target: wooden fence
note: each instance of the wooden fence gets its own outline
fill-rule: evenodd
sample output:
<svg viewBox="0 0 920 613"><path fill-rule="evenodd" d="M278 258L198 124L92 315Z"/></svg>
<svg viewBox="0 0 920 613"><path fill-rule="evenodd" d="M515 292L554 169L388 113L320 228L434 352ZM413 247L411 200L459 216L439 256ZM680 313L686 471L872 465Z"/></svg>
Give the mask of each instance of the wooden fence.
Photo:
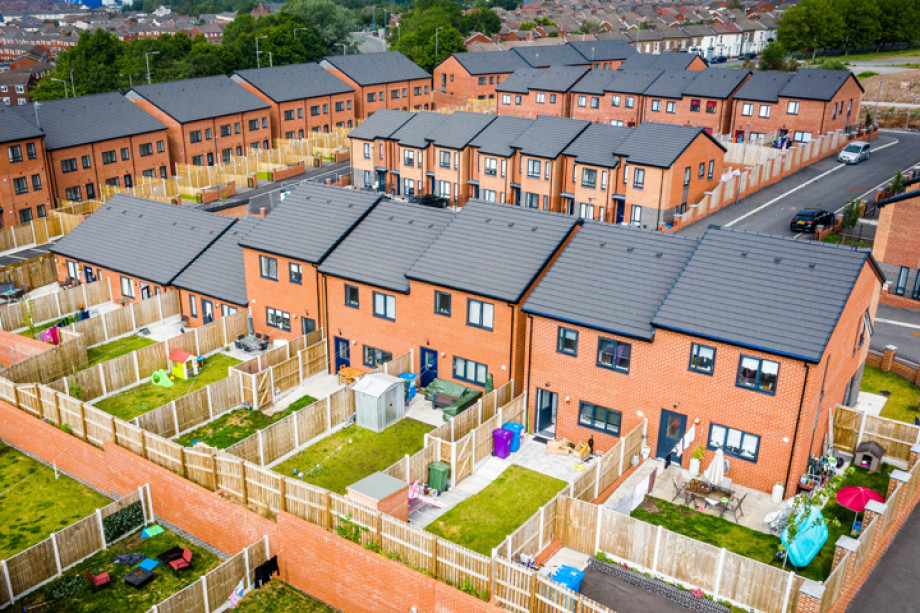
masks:
<svg viewBox="0 0 920 613"><path fill-rule="evenodd" d="M253 586L252 570L269 559L269 544L266 536L223 563L190 585L151 608L148 613L210 613L221 609L240 582L244 580L244 589L248 592Z"/></svg>
<svg viewBox="0 0 920 613"><path fill-rule="evenodd" d="M17 599L45 584L62 576L65 571L112 544L106 540L103 524L104 519L123 508L140 501L144 510L144 524L139 525L120 537L124 538L140 529L152 518L149 489L143 487L124 498L98 509L92 514L54 533L47 539L7 559L0 562L0 606L11 604Z"/></svg>
<svg viewBox="0 0 920 613"><path fill-rule="evenodd" d="M97 281L34 298L29 300L32 308L32 320L34 325L57 319L76 312L82 304L86 309L111 300L111 293L108 283ZM0 307L0 329L8 331L20 331L28 326L24 320L26 312L26 301L8 304Z"/></svg>
<svg viewBox="0 0 920 613"><path fill-rule="evenodd" d="M837 405L832 416L832 443L834 448L853 454L858 445L866 441L875 441L885 449L885 456L904 462L909 460L911 447L920 441L920 427L896 420L870 415L852 408Z"/></svg>
<svg viewBox="0 0 920 613"><path fill-rule="evenodd" d="M275 403L279 398L311 376L328 370L327 350L323 330L317 330L307 335L299 337L280 347L276 348L234 367L240 375L242 393L245 401L250 402L258 409Z"/></svg>

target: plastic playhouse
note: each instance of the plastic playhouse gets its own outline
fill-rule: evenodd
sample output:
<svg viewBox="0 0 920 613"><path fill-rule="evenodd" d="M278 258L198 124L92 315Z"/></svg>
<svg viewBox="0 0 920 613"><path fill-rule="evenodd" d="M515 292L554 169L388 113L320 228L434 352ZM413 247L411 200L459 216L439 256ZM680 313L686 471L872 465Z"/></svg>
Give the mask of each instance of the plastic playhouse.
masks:
<svg viewBox="0 0 920 613"><path fill-rule="evenodd" d="M820 510L812 506L807 512L808 516L800 524L796 536L790 541L788 536L789 532L788 526L783 532L781 541L786 551L789 563L796 567L801 568L807 566L814 558L828 539L828 530Z"/></svg>
<svg viewBox="0 0 920 613"><path fill-rule="evenodd" d="M199 371L199 361L197 356L181 349L173 349L168 356L169 368L172 374L176 377L183 379L188 379L197 375Z"/></svg>

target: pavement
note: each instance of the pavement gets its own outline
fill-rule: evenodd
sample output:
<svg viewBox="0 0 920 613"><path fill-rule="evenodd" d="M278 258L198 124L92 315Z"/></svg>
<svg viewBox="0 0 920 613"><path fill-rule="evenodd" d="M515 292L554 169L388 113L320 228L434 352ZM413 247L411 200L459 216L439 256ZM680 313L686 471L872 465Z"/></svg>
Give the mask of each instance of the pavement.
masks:
<svg viewBox="0 0 920 613"><path fill-rule="evenodd" d="M4 267L13 265L25 260L47 254L56 241L52 241L41 245L32 245L26 248L7 252L0 254L0 267Z"/></svg>
<svg viewBox="0 0 920 613"><path fill-rule="evenodd" d="M913 511L848 607L847 613L863 613L869 611L883 611L887 613L916 613L920 608L917 598L920 582L916 567L917 552L920 548L920 507L916 507Z"/></svg>
<svg viewBox="0 0 920 613"><path fill-rule="evenodd" d="M387 45L386 41L369 33L361 32L352 33L352 37L358 45L359 50L363 53L369 53L382 52L387 50Z"/></svg>
<svg viewBox="0 0 920 613"><path fill-rule="evenodd" d="M898 347L898 354L909 358L915 361L920 361L920 310L898 308L886 305L880 304L876 315L875 332L871 340L871 346L880 350L889 344Z"/></svg>

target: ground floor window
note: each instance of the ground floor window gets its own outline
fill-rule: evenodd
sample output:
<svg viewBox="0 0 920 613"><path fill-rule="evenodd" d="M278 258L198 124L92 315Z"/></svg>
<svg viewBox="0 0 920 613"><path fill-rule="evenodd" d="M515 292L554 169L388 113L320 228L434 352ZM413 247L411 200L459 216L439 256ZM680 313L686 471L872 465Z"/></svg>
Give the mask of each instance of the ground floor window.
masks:
<svg viewBox="0 0 920 613"><path fill-rule="evenodd" d="M721 448L725 454L754 462L758 460L760 436L713 423L710 428L708 447L713 450Z"/></svg>
<svg viewBox="0 0 920 613"><path fill-rule="evenodd" d="M582 401L579 408L579 425L590 428L599 430L615 436L619 436L620 432L622 414L620 412L590 403Z"/></svg>
<svg viewBox="0 0 920 613"><path fill-rule="evenodd" d="M471 383L483 386L485 385L487 376L487 366L473 361L458 357L454 357L453 370L454 374L454 378Z"/></svg>
<svg viewBox="0 0 920 613"><path fill-rule="evenodd" d="M272 308L267 308L267 320L266 322L268 326L277 328L286 331L290 331L291 327L290 322L290 313Z"/></svg>
<svg viewBox="0 0 920 613"><path fill-rule="evenodd" d="M392 354L391 352L365 345L363 347L363 361L364 365L373 368L377 367L384 363L388 362L392 360Z"/></svg>
<svg viewBox="0 0 920 613"><path fill-rule="evenodd" d="M121 285L121 291L123 296L127 298L134 298L135 296L133 288L133 284L130 278L122 276L120 279Z"/></svg>

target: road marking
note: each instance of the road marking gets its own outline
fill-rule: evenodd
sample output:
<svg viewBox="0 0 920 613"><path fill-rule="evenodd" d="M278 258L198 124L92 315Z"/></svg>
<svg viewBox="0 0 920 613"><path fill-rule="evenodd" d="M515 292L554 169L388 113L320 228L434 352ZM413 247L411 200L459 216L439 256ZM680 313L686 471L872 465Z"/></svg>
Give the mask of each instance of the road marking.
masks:
<svg viewBox="0 0 920 613"><path fill-rule="evenodd" d="M789 195L797 191L846 166L846 164L841 164L824 172L810 180L799 185L737 218L728 223L724 224L725 227L730 227L747 218L758 213L768 207L785 198ZM881 146L873 151L878 151L899 143L897 139L892 142ZM886 179L885 183L889 182Z"/></svg>
<svg viewBox="0 0 920 613"><path fill-rule="evenodd" d="M884 319L880 318L877 318L876 321L882 323L898 326L916 329L920 329L920 325L906 323L893 320Z"/></svg>

